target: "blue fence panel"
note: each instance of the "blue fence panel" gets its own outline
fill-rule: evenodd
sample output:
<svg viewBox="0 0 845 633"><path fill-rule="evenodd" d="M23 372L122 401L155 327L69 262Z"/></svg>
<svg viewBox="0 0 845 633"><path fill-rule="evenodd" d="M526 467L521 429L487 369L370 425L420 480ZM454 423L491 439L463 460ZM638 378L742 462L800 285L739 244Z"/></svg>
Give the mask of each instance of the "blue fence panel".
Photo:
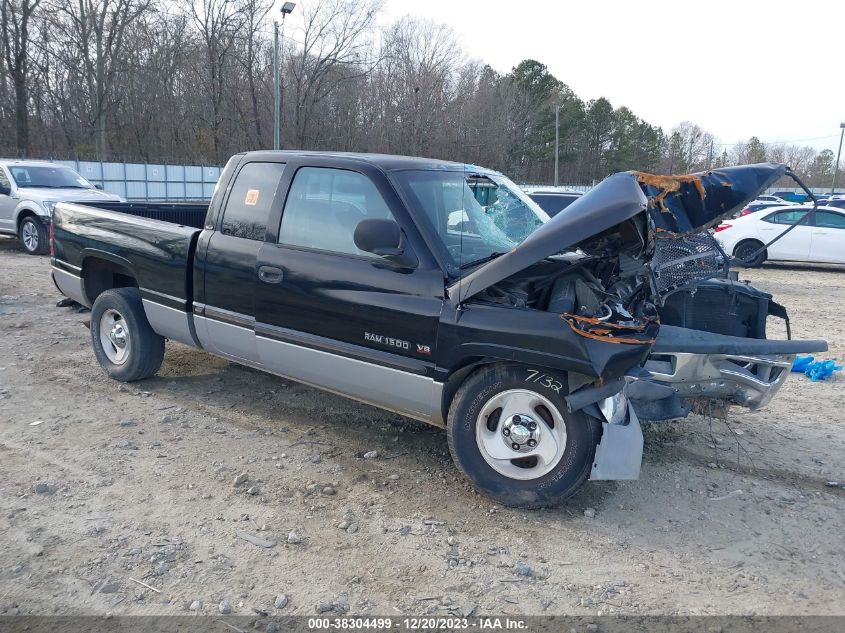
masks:
<svg viewBox="0 0 845 633"><path fill-rule="evenodd" d="M200 166L185 166L184 168L185 182L189 182L194 183L203 181L203 168Z"/></svg>
<svg viewBox="0 0 845 633"><path fill-rule="evenodd" d="M165 181L166 173L166 169L164 165L157 165L151 164L146 166L146 180L151 181Z"/></svg>
<svg viewBox="0 0 845 633"><path fill-rule="evenodd" d="M194 200L198 200L210 197L206 195L203 189L203 185L200 183L189 182L185 184L185 195L186 199Z"/></svg>
<svg viewBox="0 0 845 633"><path fill-rule="evenodd" d="M179 165L167 165L166 168L166 180L169 182L185 182L185 171L183 166Z"/></svg>
<svg viewBox="0 0 845 633"><path fill-rule="evenodd" d="M176 199L185 199L185 182L168 182L166 185L166 191L167 199L171 200Z"/></svg>
<svg viewBox="0 0 845 633"><path fill-rule="evenodd" d="M147 194L146 199L151 200L166 200L167 196L166 183L162 182L147 182Z"/></svg>
<svg viewBox="0 0 845 633"><path fill-rule="evenodd" d="M79 164L78 172L85 178L92 181L103 181L102 169L102 165L98 162L81 161Z"/></svg>
<svg viewBox="0 0 845 633"><path fill-rule="evenodd" d="M126 184L126 191L125 198L132 200L144 200L148 199L147 190L147 182L145 181L128 181Z"/></svg>
<svg viewBox="0 0 845 633"><path fill-rule="evenodd" d="M113 181L119 181L121 182L125 180L125 165L122 163L102 163L102 178L104 182Z"/></svg>
<svg viewBox="0 0 845 633"><path fill-rule="evenodd" d="M129 163L125 165L125 176L128 181L146 181L146 165L133 163Z"/></svg>
<svg viewBox="0 0 845 633"><path fill-rule="evenodd" d="M127 183L120 181L105 181L103 188L105 192L113 193L125 198L127 197Z"/></svg>

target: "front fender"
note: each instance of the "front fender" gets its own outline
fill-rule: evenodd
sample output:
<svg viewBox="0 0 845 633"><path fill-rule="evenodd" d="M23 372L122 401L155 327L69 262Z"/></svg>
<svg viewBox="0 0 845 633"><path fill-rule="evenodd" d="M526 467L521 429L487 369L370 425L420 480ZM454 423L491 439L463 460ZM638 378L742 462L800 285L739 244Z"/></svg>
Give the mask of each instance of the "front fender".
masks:
<svg viewBox="0 0 845 633"><path fill-rule="evenodd" d="M17 228L21 219L26 215L36 215L44 224L49 223L51 219L49 213L39 205L30 200L23 200L15 208L13 214L14 226Z"/></svg>

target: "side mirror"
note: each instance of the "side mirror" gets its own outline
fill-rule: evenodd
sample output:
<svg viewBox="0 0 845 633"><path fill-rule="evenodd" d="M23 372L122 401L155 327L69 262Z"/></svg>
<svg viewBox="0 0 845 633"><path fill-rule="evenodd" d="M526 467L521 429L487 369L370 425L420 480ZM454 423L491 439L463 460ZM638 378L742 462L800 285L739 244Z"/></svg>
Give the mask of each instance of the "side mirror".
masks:
<svg viewBox="0 0 845 633"><path fill-rule="evenodd" d="M94 187L99 190L103 190L103 185L99 183L95 183L97 184L94 184Z"/></svg>
<svg viewBox="0 0 845 633"><path fill-rule="evenodd" d="M11 190L10 186L2 183L0 183L0 195L7 195L7 196L11 194Z"/></svg>
<svg viewBox="0 0 845 633"><path fill-rule="evenodd" d="M407 268L416 267L418 261L413 252L407 244L401 229L395 221L390 219L364 219L357 224L354 233L354 243L358 249L378 255L400 266Z"/></svg>

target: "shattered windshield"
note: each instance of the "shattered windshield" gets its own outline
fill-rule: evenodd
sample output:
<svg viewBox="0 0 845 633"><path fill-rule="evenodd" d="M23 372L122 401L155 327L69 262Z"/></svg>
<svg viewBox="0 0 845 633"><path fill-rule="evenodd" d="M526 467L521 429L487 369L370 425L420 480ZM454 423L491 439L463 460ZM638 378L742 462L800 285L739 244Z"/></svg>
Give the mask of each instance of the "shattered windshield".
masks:
<svg viewBox="0 0 845 633"><path fill-rule="evenodd" d="M454 265L464 268L485 261L511 250L550 218L510 180L498 174L484 173L410 170L397 173L398 184L429 220L446 248Z"/></svg>

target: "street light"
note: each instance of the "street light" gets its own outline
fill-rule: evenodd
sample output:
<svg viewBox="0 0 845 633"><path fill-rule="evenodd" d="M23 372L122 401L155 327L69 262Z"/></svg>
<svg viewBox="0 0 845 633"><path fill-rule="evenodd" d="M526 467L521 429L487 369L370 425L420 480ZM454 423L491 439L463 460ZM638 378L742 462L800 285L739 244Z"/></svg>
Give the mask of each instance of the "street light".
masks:
<svg viewBox="0 0 845 633"><path fill-rule="evenodd" d="M837 155L836 163L834 168L832 184L830 193L833 194L835 189L837 175L842 148L843 142L843 135L845 135L845 121L839 124L841 129L840 138L840 142L838 150Z"/></svg>
<svg viewBox="0 0 845 633"><path fill-rule="evenodd" d="M274 55L273 59L274 65L274 141L273 148L276 150L280 149L281 129L281 74L280 51L280 32L278 20L274 20ZM285 17L292 12L296 5L294 2L284 2L280 10L282 15L282 39L283 33Z"/></svg>
<svg viewBox="0 0 845 633"><path fill-rule="evenodd" d="M555 157L554 180L554 186L557 187L559 183L559 111L562 104L557 103L555 107Z"/></svg>

